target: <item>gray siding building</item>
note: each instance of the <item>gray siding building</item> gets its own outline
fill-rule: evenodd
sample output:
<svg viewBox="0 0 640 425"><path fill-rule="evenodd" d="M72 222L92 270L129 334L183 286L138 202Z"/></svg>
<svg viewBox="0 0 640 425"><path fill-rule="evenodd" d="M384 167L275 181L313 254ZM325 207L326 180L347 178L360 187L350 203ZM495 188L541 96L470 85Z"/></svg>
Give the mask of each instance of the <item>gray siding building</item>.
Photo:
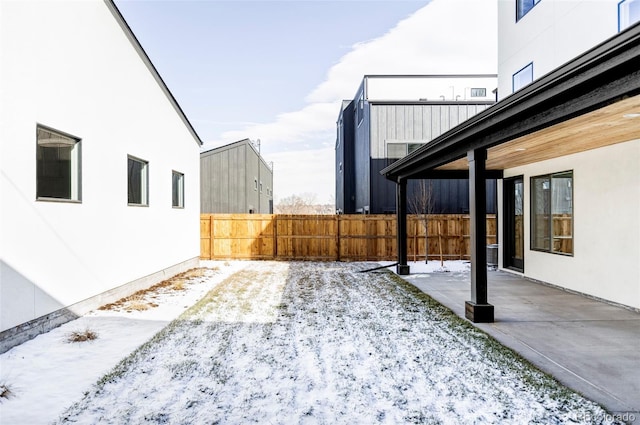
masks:
<svg viewBox="0 0 640 425"><path fill-rule="evenodd" d="M492 92L497 80L495 75L436 75L432 76L365 76L353 100L343 101L337 123L336 158L336 209L338 213L394 213L396 209L396 195L395 184L382 176L380 171L394 162L418 149L432 140L495 103L495 97ZM430 213L469 213L468 180L464 179L426 180L432 191ZM491 180L487 185L488 203L491 212L495 212L495 181ZM409 198L418 192L419 180L410 180L407 189Z"/></svg>
<svg viewBox="0 0 640 425"><path fill-rule="evenodd" d="M256 213L269 214L273 213L273 169L262 157L249 138L236 142L201 153L200 160L201 213Z"/></svg>

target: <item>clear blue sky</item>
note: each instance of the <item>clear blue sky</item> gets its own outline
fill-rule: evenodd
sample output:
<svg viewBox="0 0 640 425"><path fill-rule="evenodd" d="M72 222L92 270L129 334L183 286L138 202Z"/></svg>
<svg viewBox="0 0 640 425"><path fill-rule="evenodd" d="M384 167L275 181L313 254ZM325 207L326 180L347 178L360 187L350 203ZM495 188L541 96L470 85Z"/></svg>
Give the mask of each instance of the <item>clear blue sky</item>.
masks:
<svg viewBox="0 0 640 425"><path fill-rule="evenodd" d="M461 28L477 25L478 20L495 32L495 24L491 19L493 0L395 0L361 1L357 0L217 1L115 0L116 4L205 144L205 148L211 148L245 138L261 139L263 156L274 163L274 192L276 201L293 194L314 193L320 203L332 199L335 185L334 159L335 125L341 99L352 98L364 74L484 73L495 72L495 66L484 63L493 56L477 46L494 43L490 30L488 35L475 33L467 38L457 36ZM460 10L468 10L468 18L460 19ZM449 60L452 50L459 57Z"/></svg>

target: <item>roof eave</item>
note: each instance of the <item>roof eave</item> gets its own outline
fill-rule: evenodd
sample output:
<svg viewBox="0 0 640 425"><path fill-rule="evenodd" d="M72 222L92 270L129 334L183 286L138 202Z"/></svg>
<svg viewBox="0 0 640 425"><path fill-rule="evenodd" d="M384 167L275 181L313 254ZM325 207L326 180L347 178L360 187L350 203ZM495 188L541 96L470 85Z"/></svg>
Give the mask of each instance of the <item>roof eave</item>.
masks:
<svg viewBox="0 0 640 425"><path fill-rule="evenodd" d="M481 146L476 141L480 138L486 138L508 122L513 122L546 104L554 105L554 100L570 97L579 98L582 93L579 88L592 87L589 82L598 82L598 87L605 86L607 80L601 81L604 76L616 76L616 70L624 70L630 74L629 69L638 70L638 66L629 68L629 61L640 61L640 24L638 24L607 40L576 58L535 81L528 86L506 98L438 137L414 152L380 171L387 179L396 180L406 178L411 175L411 169L422 170L435 167L460 158L464 147ZM614 101L621 96L640 92L640 84L629 78L624 85L620 84L614 89L601 91L599 98L581 99L583 104L578 106L567 114L577 115ZM552 126L555 120L551 119L537 127ZM499 144L507 140L494 140L493 145ZM527 131L531 131L536 126L532 125ZM484 148L490 144L486 139ZM441 155L448 151L448 155Z"/></svg>
<svg viewBox="0 0 640 425"><path fill-rule="evenodd" d="M123 16L115 4L113 0L103 0L112 14L139 55L173 107L176 111L192 136L200 147L203 145L202 141L177 101L153 64Z"/></svg>

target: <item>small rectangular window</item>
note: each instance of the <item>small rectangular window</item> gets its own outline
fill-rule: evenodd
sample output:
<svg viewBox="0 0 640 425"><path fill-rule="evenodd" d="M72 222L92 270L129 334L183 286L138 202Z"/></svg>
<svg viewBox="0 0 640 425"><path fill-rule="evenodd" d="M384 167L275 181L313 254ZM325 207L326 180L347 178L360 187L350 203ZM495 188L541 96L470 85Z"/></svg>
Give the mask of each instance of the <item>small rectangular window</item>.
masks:
<svg viewBox="0 0 640 425"><path fill-rule="evenodd" d="M573 254L573 175L572 171L533 177L531 179L531 249L536 250L564 254Z"/></svg>
<svg viewBox="0 0 640 425"><path fill-rule="evenodd" d="M400 159L407 155L407 143L387 143L387 158L392 159Z"/></svg>
<svg viewBox="0 0 640 425"><path fill-rule="evenodd" d="M486 97L486 88L471 88L470 91L470 96L473 97Z"/></svg>
<svg viewBox="0 0 640 425"><path fill-rule="evenodd" d="M37 182L36 195L37 199L57 199L75 201L81 201L81 144L80 139L42 126L37 126L36 140L37 144L36 154L37 158L36 177Z"/></svg>
<svg viewBox="0 0 640 425"><path fill-rule="evenodd" d="M425 144L422 143L409 143L407 146L407 154L409 154L417 150Z"/></svg>
<svg viewBox="0 0 640 425"><path fill-rule="evenodd" d="M258 182L257 178L254 178L254 190L256 190L257 192L258 188Z"/></svg>
<svg viewBox="0 0 640 425"><path fill-rule="evenodd" d="M534 6L540 2L540 0L516 0L516 21L518 21L531 10Z"/></svg>
<svg viewBox="0 0 640 425"><path fill-rule="evenodd" d="M172 170L172 207L177 208L184 208L184 174Z"/></svg>
<svg viewBox="0 0 640 425"><path fill-rule="evenodd" d="M259 184L260 191L259 189L260 193L263 193L263 184L261 181Z"/></svg>
<svg viewBox="0 0 640 425"><path fill-rule="evenodd" d="M136 206L148 206L148 162L129 156L128 159L128 204Z"/></svg>
<svg viewBox="0 0 640 425"><path fill-rule="evenodd" d="M533 81L533 63L530 63L514 74L513 77L512 83L513 89L513 93L519 90Z"/></svg>
<svg viewBox="0 0 640 425"><path fill-rule="evenodd" d="M619 32L640 21L640 0L623 0L618 3L618 30Z"/></svg>

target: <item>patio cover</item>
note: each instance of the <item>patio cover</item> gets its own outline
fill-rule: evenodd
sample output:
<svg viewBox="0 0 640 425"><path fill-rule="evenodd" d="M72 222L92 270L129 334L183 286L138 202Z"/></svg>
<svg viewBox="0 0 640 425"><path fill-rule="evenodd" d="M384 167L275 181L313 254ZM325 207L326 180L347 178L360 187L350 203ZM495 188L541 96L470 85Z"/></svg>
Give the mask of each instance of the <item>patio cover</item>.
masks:
<svg viewBox="0 0 640 425"><path fill-rule="evenodd" d="M640 24L636 24L530 84L382 170L383 176L397 183L398 257L398 274L408 274L406 238L406 182L410 179L437 178L469 178L471 226L471 301L466 302L466 317L475 322L493 322L493 306L487 303L486 232L485 179L490 178L502 178L502 170L640 138L640 31Z"/></svg>

